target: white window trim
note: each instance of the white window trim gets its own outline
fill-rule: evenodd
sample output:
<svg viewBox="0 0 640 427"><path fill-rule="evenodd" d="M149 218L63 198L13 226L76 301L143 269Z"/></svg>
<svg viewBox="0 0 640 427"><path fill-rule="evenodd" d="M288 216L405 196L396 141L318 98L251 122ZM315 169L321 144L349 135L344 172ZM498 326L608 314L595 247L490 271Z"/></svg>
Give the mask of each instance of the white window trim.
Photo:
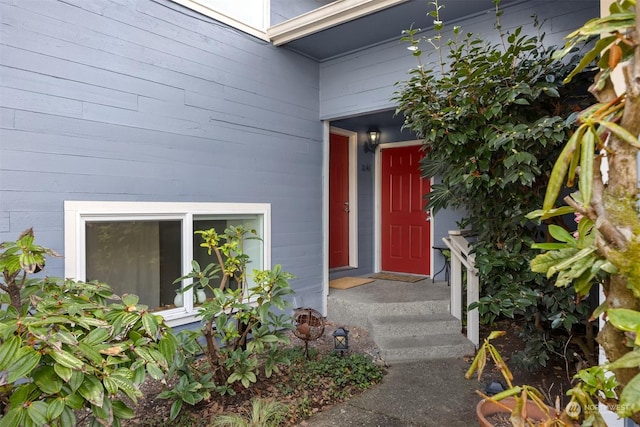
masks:
<svg viewBox="0 0 640 427"><path fill-rule="evenodd" d="M86 276L84 259L85 231L84 225L87 219L141 220L148 219L172 219L183 220L183 274L191 271L193 229L193 217L201 215L237 215L244 214L261 215L263 219L263 269L271 269L271 205L264 203L232 203L146 202L88 201L64 201L65 243L65 277L77 280L85 280ZM162 315L171 327L198 322L197 311L193 305L192 290L185 292L184 307L160 311L156 314Z"/></svg>
<svg viewBox="0 0 640 427"><path fill-rule="evenodd" d="M256 28L213 9L207 5L205 0L172 0L172 1L199 13L219 21L266 41L270 41L266 31L270 23L270 2L266 0L263 13L263 28Z"/></svg>

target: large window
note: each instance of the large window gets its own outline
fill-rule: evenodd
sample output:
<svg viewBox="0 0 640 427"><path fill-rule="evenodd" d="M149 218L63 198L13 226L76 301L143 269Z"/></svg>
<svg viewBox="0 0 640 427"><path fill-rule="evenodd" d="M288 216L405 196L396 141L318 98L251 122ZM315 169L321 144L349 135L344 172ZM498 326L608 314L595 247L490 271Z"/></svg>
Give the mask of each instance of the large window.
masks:
<svg viewBox="0 0 640 427"><path fill-rule="evenodd" d="M140 302L161 313L173 326L193 321L197 308L192 289L176 299L177 290L188 283L174 283L175 279L191 271L191 259L197 260L203 267L214 260L200 244L202 239L194 231L215 228L220 234L230 225L246 225L256 230L261 240L246 240L243 248L251 260L248 270L270 268L270 206L265 204L104 202L89 202L67 201L65 205L65 276L87 281L96 280L108 283L117 294L132 293L140 296Z"/></svg>

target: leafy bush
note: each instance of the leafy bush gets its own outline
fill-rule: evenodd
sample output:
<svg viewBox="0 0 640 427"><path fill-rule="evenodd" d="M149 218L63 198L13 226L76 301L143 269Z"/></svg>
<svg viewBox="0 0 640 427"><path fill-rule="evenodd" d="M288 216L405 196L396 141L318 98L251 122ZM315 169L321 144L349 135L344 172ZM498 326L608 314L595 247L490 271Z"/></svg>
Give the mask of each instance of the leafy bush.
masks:
<svg viewBox="0 0 640 427"><path fill-rule="evenodd" d="M106 284L94 282L88 283L52 278L29 278L29 275L43 268L46 255L56 255L53 251L34 244L33 232L28 230L15 242L0 243L0 265L4 281L0 283L0 302L7 309L0 311L0 403L3 415L0 421L1 427L20 426L71 426L76 424L75 411L85 408L89 410L90 425L121 425L121 420L131 418L134 411L122 400L126 397L135 403L141 393L138 388L148 375L159 380L164 378L176 350L176 339L161 317L147 311L147 307L138 304L138 296L125 294L120 299Z"/></svg>
<svg viewBox="0 0 640 427"><path fill-rule="evenodd" d="M497 10L497 28L501 42L494 45L470 34L462 35L459 26L453 29L454 38L445 44L440 42L444 25L440 18L438 1L432 13L437 36L424 40L416 29L407 30L403 38L418 61L418 66L410 72L409 80L401 83L396 94L397 112L405 115L405 125L425 140L425 155L421 168L424 177L441 177L442 181L433 185L426 208L436 211L445 207L463 208L467 215L460 226L469 228L477 237L473 250L484 297L470 308L478 307L483 322L490 323L500 316L523 316L527 322L526 333L531 346L546 353L542 357L528 358L542 365L552 352L561 352L569 336L588 330L585 303L576 304L575 295L556 288L544 277L529 270L529 263L536 253L531 247L536 241L545 240L546 231L525 216L541 205L551 169L572 127L570 114L579 108L585 97L574 88L561 84L572 68L552 58L553 49L544 48L542 36L527 36L520 27L506 35L502 33L499 20L501 12ZM431 68L422 63L422 41L435 45L440 56L438 64ZM589 357L591 345L581 345ZM557 333L562 326L566 333ZM442 51L447 47L446 60Z"/></svg>
<svg viewBox="0 0 640 427"><path fill-rule="evenodd" d="M213 262L202 268L196 260L192 261L193 271L175 281L192 280L182 291L197 287L207 289L212 296L200 305L198 315L203 321L202 331L181 331L178 335L180 352L170 370L179 376L177 386L161 393L159 397L173 400L170 417L176 419L184 403L192 405L209 398L211 392L235 395L234 384L239 383L247 389L258 380L256 374L261 369L267 377L279 370L279 365L289 363L279 345L289 341L282 331L292 327L291 316L279 314L275 310L285 310L289 303L284 298L293 292L288 282L293 276L277 265L271 270L253 271L252 277L254 285L249 287L246 268L250 260L243 250L244 239L257 238L254 231L242 226L233 226L226 229L224 234L219 234L213 229L195 232L202 235L204 241L201 246L207 248L209 254L215 256L217 262ZM204 353L204 363L200 363L199 358Z"/></svg>
<svg viewBox="0 0 640 427"><path fill-rule="evenodd" d="M373 364L372 359L362 354L352 353L343 356L336 353L315 357L309 360L300 353L296 358L296 363L300 364L300 369L296 369L293 379L293 383L312 390L317 387L320 381L329 381L330 385L328 390L329 398L341 400L350 396L354 390L364 390L381 381L383 376L383 369Z"/></svg>

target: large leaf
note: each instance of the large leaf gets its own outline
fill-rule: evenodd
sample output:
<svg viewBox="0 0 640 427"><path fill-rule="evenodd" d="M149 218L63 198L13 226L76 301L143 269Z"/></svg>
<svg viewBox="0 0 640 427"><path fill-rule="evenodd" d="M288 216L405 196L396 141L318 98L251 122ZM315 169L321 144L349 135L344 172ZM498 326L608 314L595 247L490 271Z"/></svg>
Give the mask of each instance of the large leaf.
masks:
<svg viewBox="0 0 640 427"><path fill-rule="evenodd" d="M599 124L606 127L614 134L619 138L636 148L640 148L640 144L637 137L634 137L631 133L621 126L613 122L605 121L600 121Z"/></svg>
<svg viewBox="0 0 640 427"><path fill-rule="evenodd" d="M562 227L551 224L548 229L551 236L556 240L562 242L567 243L574 247L578 246L577 245L576 240L567 230Z"/></svg>
<svg viewBox="0 0 640 427"><path fill-rule="evenodd" d="M23 407L17 407L10 410L0 418L0 427L18 427L23 424L23 420L26 415L26 412Z"/></svg>
<svg viewBox="0 0 640 427"><path fill-rule="evenodd" d="M159 323L157 316L151 313L146 312L146 313L142 315L142 322L143 326L147 333L151 338L155 339L157 338Z"/></svg>
<svg viewBox="0 0 640 427"><path fill-rule="evenodd" d="M62 414L65 408L64 398L59 397L49 401L48 404L46 416L50 420L58 419ZM61 424L64 425L66 424Z"/></svg>
<svg viewBox="0 0 640 427"><path fill-rule="evenodd" d="M9 373L7 380L10 384L26 376L40 363L41 355L31 347L27 347L18 352L17 358L7 369Z"/></svg>
<svg viewBox="0 0 640 427"><path fill-rule="evenodd" d="M595 247L589 247L580 250L572 256L549 268L547 272L547 277L550 277L557 272L571 267L573 264L586 257L588 257L592 254L597 250Z"/></svg>
<svg viewBox="0 0 640 427"><path fill-rule="evenodd" d="M543 220L546 219L557 216L560 216L576 212L574 208L570 206L562 206L558 208L553 208L546 211L540 209L533 211L526 215L526 218L531 219L539 218Z"/></svg>
<svg viewBox="0 0 640 427"><path fill-rule="evenodd" d="M44 426L47 422L47 409L48 405L43 401L34 401L28 406L27 411L28 416L33 422L37 426Z"/></svg>
<svg viewBox="0 0 640 427"><path fill-rule="evenodd" d="M549 269L556 265L573 256L578 252L578 248L567 248L563 249L549 252L538 255L530 262L530 267L533 272L542 273L547 273Z"/></svg>
<svg viewBox="0 0 640 427"><path fill-rule="evenodd" d="M67 331L62 330L55 333L51 336L51 339L55 341L59 341L65 344L70 345L77 345L78 341L75 335L68 331Z"/></svg>
<svg viewBox="0 0 640 427"><path fill-rule="evenodd" d="M98 406L102 406L104 401L104 389L102 384L95 376L85 375L83 382L78 389L78 393L85 399L94 405Z"/></svg>
<svg viewBox="0 0 640 427"><path fill-rule="evenodd" d="M113 381L110 376L105 376L102 381L104 386L106 390L109 395L113 396L117 395L119 388L117 382Z"/></svg>
<svg viewBox="0 0 640 427"><path fill-rule="evenodd" d="M166 360L173 360L176 354L177 350L177 344L174 334L166 334L159 340L159 348L161 353L162 353Z"/></svg>
<svg viewBox="0 0 640 427"><path fill-rule="evenodd" d="M160 380L164 377L164 373L163 370L154 363L147 363L146 365L146 369L150 376L154 379L159 381Z"/></svg>
<svg viewBox="0 0 640 427"><path fill-rule="evenodd" d="M122 302L127 306L134 306L139 303L139 298L137 295L131 294L125 294L123 295L122 296Z"/></svg>
<svg viewBox="0 0 640 427"><path fill-rule="evenodd" d="M88 345L94 345L99 344L103 342L109 338L111 334L111 328L93 328L89 334L80 341Z"/></svg>
<svg viewBox="0 0 640 427"><path fill-rule="evenodd" d="M62 426L75 426L77 423L74 411L69 407L65 407L60 418L61 423L59 424Z"/></svg>
<svg viewBox="0 0 640 427"><path fill-rule="evenodd" d="M617 412L620 417L629 417L635 413L640 411L640 374L638 374L628 382L621 393Z"/></svg>
<svg viewBox="0 0 640 427"><path fill-rule="evenodd" d="M595 59L599 57L601 52L607 48L617 39L614 35L609 37L605 37L599 40L595 45L593 49L588 52L583 56L578 64L564 80L565 84L570 82L572 78L583 70L592 63ZM553 56L559 57L564 56L574 48L575 43L571 42L563 49Z"/></svg>
<svg viewBox="0 0 640 427"><path fill-rule="evenodd" d="M63 386L63 382L56 372L53 366L47 365L43 365L36 368L33 372L32 377L37 386L44 392L48 394L55 394L59 392Z"/></svg>
<svg viewBox="0 0 640 427"><path fill-rule="evenodd" d="M114 374L110 378L118 387L121 390L130 398L136 403L138 397L142 396L142 393L138 390L130 379L123 376Z"/></svg>
<svg viewBox="0 0 640 427"><path fill-rule="evenodd" d="M112 405L113 415L121 419L129 419L133 418L135 414L133 410L127 406L120 400L113 400Z"/></svg>
<svg viewBox="0 0 640 427"><path fill-rule="evenodd" d="M626 332L631 332L636 333L635 345L640 345L640 312L634 310L622 308L616 308L607 310L608 319L616 328Z"/></svg>
<svg viewBox="0 0 640 427"><path fill-rule="evenodd" d="M173 402L173 403L170 410L170 420L174 420L179 414L182 408L182 400L178 399Z"/></svg>
<svg viewBox="0 0 640 427"><path fill-rule="evenodd" d="M22 343L21 338L17 335L13 335L5 341L0 347L0 371L4 371L10 364L14 362Z"/></svg>
<svg viewBox="0 0 640 427"><path fill-rule="evenodd" d="M66 351L62 350L63 351L53 351L49 353L49 354L55 361L63 366L76 370L80 370L85 365L82 361Z"/></svg>
<svg viewBox="0 0 640 427"><path fill-rule="evenodd" d="M72 374L70 379L68 382L69 386L71 387L72 391L76 392L80 386L81 386L84 381L85 374L82 372L73 369Z"/></svg>
<svg viewBox="0 0 640 427"><path fill-rule="evenodd" d="M640 367L640 349L636 349L625 354L616 360L605 365L604 368L608 370L624 368L636 368Z"/></svg>
<svg viewBox="0 0 640 427"><path fill-rule="evenodd" d="M587 128L583 125L572 135L559 156L552 170L549 180L543 204L543 211L548 211L553 208L562 187L564 179L567 174L571 161L578 148L582 135Z"/></svg>
<svg viewBox="0 0 640 427"><path fill-rule="evenodd" d="M76 348L81 352L83 357L90 360L94 366L100 366L103 360L101 355L96 346L89 345L84 342L80 342Z"/></svg>

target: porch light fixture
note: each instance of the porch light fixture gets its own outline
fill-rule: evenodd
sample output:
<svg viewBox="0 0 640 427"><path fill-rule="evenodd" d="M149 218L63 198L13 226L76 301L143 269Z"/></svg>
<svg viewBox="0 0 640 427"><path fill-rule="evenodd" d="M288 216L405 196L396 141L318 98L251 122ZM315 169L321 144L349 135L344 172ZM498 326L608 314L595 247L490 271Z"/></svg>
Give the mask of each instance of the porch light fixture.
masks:
<svg viewBox="0 0 640 427"><path fill-rule="evenodd" d="M348 337L349 331L343 327L339 327L333 332L334 344L334 350L343 354L349 349L348 341Z"/></svg>
<svg viewBox="0 0 640 427"><path fill-rule="evenodd" d="M366 136L367 134L367 139L365 143L364 148L365 153L374 152L380 142L380 132L376 127L372 127L367 130Z"/></svg>

